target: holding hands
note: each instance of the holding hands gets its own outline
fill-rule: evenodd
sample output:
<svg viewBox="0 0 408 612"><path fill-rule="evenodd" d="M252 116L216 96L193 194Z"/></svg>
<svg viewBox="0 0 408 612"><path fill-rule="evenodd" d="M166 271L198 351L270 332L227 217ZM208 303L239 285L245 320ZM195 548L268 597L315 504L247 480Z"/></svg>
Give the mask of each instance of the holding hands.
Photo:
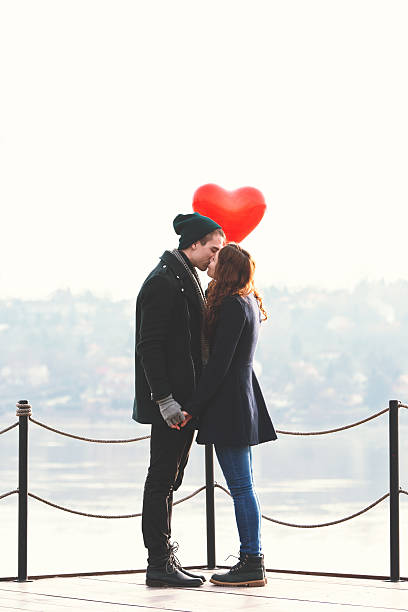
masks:
<svg viewBox="0 0 408 612"><path fill-rule="evenodd" d="M183 427L191 420L192 416L182 410L180 405L173 397L171 393L169 396L158 401L160 412L164 420L169 427L176 429L180 429L180 426Z"/></svg>

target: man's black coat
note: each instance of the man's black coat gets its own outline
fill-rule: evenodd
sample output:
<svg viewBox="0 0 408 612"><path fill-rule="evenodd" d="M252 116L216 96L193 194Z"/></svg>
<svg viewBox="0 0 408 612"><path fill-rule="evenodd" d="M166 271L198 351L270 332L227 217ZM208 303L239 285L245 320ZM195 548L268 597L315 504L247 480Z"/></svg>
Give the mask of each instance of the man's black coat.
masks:
<svg viewBox="0 0 408 612"><path fill-rule="evenodd" d="M133 419L140 423L165 424L156 402L172 393L175 400L183 406L194 390L202 369L200 336L202 319L200 303L188 271L171 252L165 251L158 264L145 280L139 293L136 304L135 388L135 397L133 409Z"/></svg>
<svg viewBox="0 0 408 612"><path fill-rule="evenodd" d="M193 396L184 406L186 411L199 419L197 443L212 443L229 446L246 445L253 445L277 439L258 381L252 367L254 354L258 339L260 324L260 310L254 294L245 297L234 295L226 297L221 304L211 349L210 357L201 377L196 391Z"/></svg>

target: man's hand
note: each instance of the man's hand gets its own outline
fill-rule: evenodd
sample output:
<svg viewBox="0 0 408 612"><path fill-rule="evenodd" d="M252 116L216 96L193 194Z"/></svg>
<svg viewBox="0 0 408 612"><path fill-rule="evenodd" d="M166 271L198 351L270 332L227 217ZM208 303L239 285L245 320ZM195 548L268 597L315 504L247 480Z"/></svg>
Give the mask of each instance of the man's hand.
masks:
<svg viewBox="0 0 408 612"><path fill-rule="evenodd" d="M188 414L186 411L182 411L182 413L184 416L184 420L181 424L182 429L193 417L191 416L193 415Z"/></svg>
<svg viewBox="0 0 408 612"><path fill-rule="evenodd" d="M171 394L168 396L158 401L160 412L164 420L169 427L178 426L178 424L184 421L184 416L181 410L181 406L176 401Z"/></svg>

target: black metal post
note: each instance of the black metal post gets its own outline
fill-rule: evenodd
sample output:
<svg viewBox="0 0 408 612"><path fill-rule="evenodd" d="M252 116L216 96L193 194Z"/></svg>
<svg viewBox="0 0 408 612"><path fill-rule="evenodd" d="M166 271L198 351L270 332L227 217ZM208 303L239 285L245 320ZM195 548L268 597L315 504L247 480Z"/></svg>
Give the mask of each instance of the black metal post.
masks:
<svg viewBox="0 0 408 612"><path fill-rule="evenodd" d="M17 408L16 414L19 418L19 472L18 531L18 582L22 582L27 581L27 518L28 496L28 418L31 414L31 406L27 400L21 400L16 404Z"/></svg>
<svg viewBox="0 0 408 612"><path fill-rule="evenodd" d="M215 547L215 515L214 492L214 472L213 449L213 444L207 444L205 448L205 461L206 483L206 511L207 533L207 565L208 569L214 569L216 564Z"/></svg>
<svg viewBox="0 0 408 612"><path fill-rule="evenodd" d="M389 400L389 443L390 505L390 580L397 583L400 579L400 562L399 539L399 450L398 427L399 400Z"/></svg>

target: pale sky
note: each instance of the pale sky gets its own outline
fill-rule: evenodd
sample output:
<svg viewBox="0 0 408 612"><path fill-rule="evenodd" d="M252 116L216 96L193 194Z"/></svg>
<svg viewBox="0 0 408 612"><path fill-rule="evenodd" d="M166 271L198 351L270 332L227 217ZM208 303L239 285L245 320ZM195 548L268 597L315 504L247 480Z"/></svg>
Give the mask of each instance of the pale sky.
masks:
<svg viewBox="0 0 408 612"><path fill-rule="evenodd" d="M316 286L329 289L352 287L362 279L408 279L405 246L408 224L408 78L408 3L404 0L53 0L2 0L0 4L0 207L0 297L43 297L60 288L87 289L116 298L135 298L143 280L165 249L178 246L171 222L178 212L190 213L194 190L211 181L229 190L252 185L263 192L268 208L263 221L243 243L256 259L259 286Z"/></svg>

